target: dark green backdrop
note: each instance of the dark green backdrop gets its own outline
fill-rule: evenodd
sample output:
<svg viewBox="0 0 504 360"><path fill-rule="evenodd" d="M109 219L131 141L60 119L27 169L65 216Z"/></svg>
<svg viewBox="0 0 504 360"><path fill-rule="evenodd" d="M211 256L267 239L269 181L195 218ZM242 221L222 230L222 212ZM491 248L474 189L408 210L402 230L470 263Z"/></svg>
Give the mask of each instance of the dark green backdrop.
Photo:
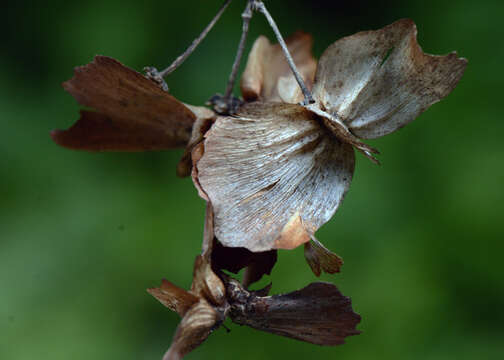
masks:
<svg viewBox="0 0 504 360"><path fill-rule="evenodd" d="M193 259L200 249L204 208L189 179L175 178L175 165L182 151L135 154L94 154L64 150L50 141L49 130L68 127L78 118L78 105L59 85L72 76L72 67L88 63L96 53L111 56L138 70L147 65L165 66L182 52L212 16L222 1L90 1L11 2L2 8L0 66L0 360L48 359L53 360L159 360L168 346L179 319L144 291L165 277L186 288L190 285ZM422 359L497 359L504 353L503 206L504 169L503 164L503 60L502 1L436 0L414 1L266 1L285 36L299 28L314 34L317 57L332 41L360 30L376 29L403 17L411 17L418 25L420 42L426 52L441 54L456 50L470 61L466 73L454 92L403 130L370 143L381 150L382 167L376 166L358 154L354 182L339 212L317 234L324 243L346 259L342 274L322 277L337 284L345 294L352 297L355 309L362 315L361 334L340 347L323 348L229 324L232 333L220 329L188 359ZM214 93L223 92L240 33L243 0L235 0L227 13L194 55L168 79L173 95L186 102L200 105ZM273 292L292 291L315 280L299 250L280 252L279 261L272 274ZM262 33L273 37L263 18L256 16L252 22L252 39Z"/></svg>

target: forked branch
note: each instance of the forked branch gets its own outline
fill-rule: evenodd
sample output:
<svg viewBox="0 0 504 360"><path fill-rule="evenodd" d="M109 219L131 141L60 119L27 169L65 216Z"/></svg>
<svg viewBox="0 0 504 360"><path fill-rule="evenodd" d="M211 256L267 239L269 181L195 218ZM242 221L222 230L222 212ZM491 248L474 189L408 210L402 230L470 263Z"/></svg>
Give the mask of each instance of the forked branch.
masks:
<svg viewBox="0 0 504 360"><path fill-rule="evenodd" d="M168 87L166 83L163 78L171 73L175 70L188 58L207 35L219 19L228 6L232 0L225 0L225 1L217 13L214 17L201 33L182 54L175 59L172 64L165 69L159 72L156 68L152 67L148 67L144 68L145 73L146 71L146 76L158 83L166 91L168 91Z"/></svg>
<svg viewBox="0 0 504 360"><path fill-rule="evenodd" d="M244 50L249 29L249 25L254 11L258 11L264 15L273 31L282 50L290 68L298 84L302 91L304 98L302 105L308 105L314 103L312 95L296 66L285 42L273 18L262 1L254 0L247 0L247 4L242 15L243 21L241 38L229 78L224 96L218 95L214 96L210 101L216 111L222 114L228 114L234 112L235 108L240 104L240 100L233 97L232 93L235 85L237 76ZM219 19L224 11L232 0L226 0L212 20L203 31L183 53L168 67L160 72L155 67L145 67L146 76L159 84L164 90L168 91L168 87L163 78L168 75L180 66L192 53L205 37Z"/></svg>

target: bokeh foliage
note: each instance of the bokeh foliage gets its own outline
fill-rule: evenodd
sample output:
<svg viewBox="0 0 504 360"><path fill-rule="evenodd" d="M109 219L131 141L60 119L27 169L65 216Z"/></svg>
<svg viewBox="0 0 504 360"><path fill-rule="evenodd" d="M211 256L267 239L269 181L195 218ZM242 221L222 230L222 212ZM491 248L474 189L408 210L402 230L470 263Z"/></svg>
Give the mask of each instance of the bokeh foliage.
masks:
<svg viewBox="0 0 504 360"><path fill-rule="evenodd" d="M94 154L64 150L52 143L47 132L54 128L65 128L78 118L78 106L59 84L72 76L72 67L89 62L94 54L109 55L138 70L147 65L165 66L184 50L220 6L220 1L52 1L48 2L18 1L4 5L0 29L4 35L0 53L0 285L0 359L12 360L39 359L159 359L169 343L179 319L144 291L165 277L186 288L190 284L193 259L200 250L204 208L189 179L175 178L175 164L182 151L134 154ZM266 1L284 34L300 29L313 33L317 57L334 40L363 29L376 29L403 17L412 17L419 27L419 41L426 52L442 54L457 49L470 63L456 91L399 132L371 142L382 151L380 168L359 155L353 185L337 215L317 233L320 240L346 260L342 274L322 277L337 284L345 294L352 297L355 309L363 316L361 336L350 338L343 347L324 348L232 325L231 335L220 329L188 359L276 359L280 358L395 359L493 359L504 353L504 275L502 271L504 195L502 95L503 73L502 17L504 3L496 0L354 1ZM240 34L243 0L235 0L226 14L195 54L167 80L175 96L186 102L200 105L214 93L223 91ZM292 291L315 280L299 250L282 253L272 275L273 292ZM263 33L273 38L263 18L252 19L252 39Z"/></svg>

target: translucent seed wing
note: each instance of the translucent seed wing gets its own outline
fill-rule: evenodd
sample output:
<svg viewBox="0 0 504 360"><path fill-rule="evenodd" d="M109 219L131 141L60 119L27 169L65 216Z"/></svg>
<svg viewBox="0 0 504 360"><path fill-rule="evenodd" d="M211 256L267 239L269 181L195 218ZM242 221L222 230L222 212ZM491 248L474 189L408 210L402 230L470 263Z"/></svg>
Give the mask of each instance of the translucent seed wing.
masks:
<svg viewBox="0 0 504 360"><path fill-rule="evenodd" d="M403 19L376 31L365 31L338 40L327 49L319 60L313 91L314 97L323 109L337 116L356 136L366 139L379 137L397 130L413 120L430 106L445 97L455 88L463 73L467 63L465 59L457 57L455 52L442 57L424 54L416 40L417 31L414 22L408 19Z"/></svg>
<svg viewBox="0 0 504 360"><path fill-rule="evenodd" d="M244 247L254 252L282 248L293 248L309 240L311 234L331 218L348 190L354 170L354 152L351 146L336 139L320 124L316 115L300 106L276 103L251 103L241 109L237 117L223 117L218 119L206 136L203 155L197 164L197 182L211 201L214 211L215 235L227 247Z"/></svg>

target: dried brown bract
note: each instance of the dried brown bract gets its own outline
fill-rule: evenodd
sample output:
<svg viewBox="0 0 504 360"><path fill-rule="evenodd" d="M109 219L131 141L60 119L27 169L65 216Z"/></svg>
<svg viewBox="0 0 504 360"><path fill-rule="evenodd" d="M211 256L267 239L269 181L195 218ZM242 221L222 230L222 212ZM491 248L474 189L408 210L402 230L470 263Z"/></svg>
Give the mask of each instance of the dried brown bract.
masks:
<svg viewBox="0 0 504 360"><path fill-rule="evenodd" d="M209 109L187 105L182 103L141 74L123 65L116 60L105 56L96 56L92 62L84 66L75 68L74 77L62 85L80 104L94 110L81 110L80 120L67 130L55 130L50 134L57 144L72 149L92 151L133 151L164 150L188 146L188 153L209 127L208 122L214 118L214 113ZM179 167L178 174L187 176L190 172L191 163L188 155L185 155Z"/></svg>
<svg viewBox="0 0 504 360"><path fill-rule="evenodd" d="M249 326L255 329L319 345L333 346L343 344L345 337L361 333L356 328L360 321L360 316L353 311L350 299L342 295L333 284L319 282L313 283L300 290L280 295L266 296L269 288L259 291L248 291L236 280L223 275L223 283L215 281L214 274L211 281L220 291L224 283L226 291L224 301L217 299L207 291L195 292L195 286L188 292L164 280L160 288L147 289L151 294L171 310L177 312L182 318L174 336L171 346L165 355L164 360L180 359L207 339L209 335L223 323L227 316L236 324ZM195 263L195 275L194 282L205 283L203 272L208 275L207 270L196 270L202 263Z"/></svg>
<svg viewBox="0 0 504 360"><path fill-rule="evenodd" d="M352 310L350 299L342 295L334 285L327 283L313 283L300 290L282 295L266 296L269 288L259 291L248 291L236 280L221 273L222 281L213 272L204 256L199 256L195 263L194 278L191 290L186 292L164 279L161 288L147 289L153 296L170 309L177 312L182 318L174 336L172 344L163 359L168 360L180 359L201 344L228 317L236 324L249 326L256 329L320 345L333 346L343 344L345 337L361 333L356 329L361 317Z"/></svg>
<svg viewBox="0 0 504 360"><path fill-rule="evenodd" d="M276 261L276 251L273 259L270 254L259 254L255 257L249 252L237 253L237 249L223 248L215 239L213 231L213 213L211 204L207 203L202 252L195 260L192 285L189 291L180 288L165 279L159 288L148 289L149 293L171 310L177 312L182 318L174 336L171 346L164 356L164 360L180 359L207 339L211 332L219 327L228 316L236 324L249 326L256 329L320 345L343 345L345 337L361 333L356 329L361 317L353 311L350 299L342 295L334 285L327 283L313 283L298 291L281 295L267 296L272 284L259 291L249 291L243 283L248 281L246 276L241 283L225 274L220 269L224 263L226 267L235 266L237 271L244 266L256 263L263 271L255 272L254 281L260 279L266 268L270 271ZM233 260L223 256L230 254L222 250L232 250L240 256Z"/></svg>
<svg viewBox="0 0 504 360"><path fill-rule="evenodd" d="M352 310L350 299L342 295L334 285L328 283L318 282L313 283L300 290L285 294L270 296L259 296L254 293L245 291L237 281L231 279L227 284L228 297L230 304L229 316L233 322L242 325L246 325L259 330L308 342L313 344L331 346L343 344L345 337L361 333L355 328L362 318Z"/></svg>
<svg viewBox="0 0 504 360"><path fill-rule="evenodd" d="M157 288L148 289L148 292L171 310L176 312L183 318L177 329L171 346L165 355L163 359L168 360L180 359L195 348L205 341L212 331L219 326L224 320L228 305L225 301L225 287L221 280L213 273L207 260L200 255L196 258L194 269L194 280L190 291L186 291L174 285L167 280L163 280L161 287Z"/></svg>

